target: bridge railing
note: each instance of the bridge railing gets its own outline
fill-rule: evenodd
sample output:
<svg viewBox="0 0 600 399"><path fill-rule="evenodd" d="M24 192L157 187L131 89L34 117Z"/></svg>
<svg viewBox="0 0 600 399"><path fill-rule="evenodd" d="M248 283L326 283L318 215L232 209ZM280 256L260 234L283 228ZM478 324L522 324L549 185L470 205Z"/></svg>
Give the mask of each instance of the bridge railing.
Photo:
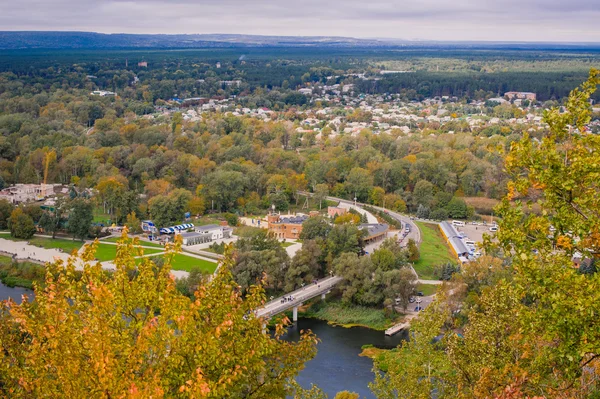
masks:
<svg viewBox="0 0 600 399"><path fill-rule="evenodd" d="M261 317L266 316L271 316L282 312L288 309L299 305L304 301L308 300L328 292L338 283L341 281L341 277L334 276L311 285L307 286L266 303L265 306L257 310L257 316ZM282 299L290 296L294 299L290 301L281 302Z"/></svg>

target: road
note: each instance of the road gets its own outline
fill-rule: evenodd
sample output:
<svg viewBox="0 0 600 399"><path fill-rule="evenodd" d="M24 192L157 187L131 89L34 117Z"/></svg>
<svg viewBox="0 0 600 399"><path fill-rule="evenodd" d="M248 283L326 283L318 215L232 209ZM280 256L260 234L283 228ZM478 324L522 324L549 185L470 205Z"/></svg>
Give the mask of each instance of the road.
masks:
<svg viewBox="0 0 600 399"><path fill-rule="evenodd" d="M342 278L337 276L333 276L318 281L317 284L311 284L290 293L286 294L282 297L277 298L267 303L261 308L257 310L257 317L269 317L300 305L305 301L319 296L330 291L333 286L342 281ZM294 299L282 302L282 298L291 296Z"/></svg>
<svg viewBox="0 0 600 399"><path fill-rule="evenodd" d="M380 211L385 212L389 215L396 220L401 222L403 229L408 223L411 227L411 231L403 241L402 245L406 245L409 239L413 239L419 245L421 241L421 236L420 231L416 224L409 217L396 212L390 211L385 208L366 204L367 206ZM329 196L325 198L330 201L335 201L340 202L345 204L354 205L354 201L347 200L340 198ZM312 193L304 192L300 192L301 195L308 195L312 196ZM365 204L359 203L357 201L356 206L359 207L363 207Z"/></svg>

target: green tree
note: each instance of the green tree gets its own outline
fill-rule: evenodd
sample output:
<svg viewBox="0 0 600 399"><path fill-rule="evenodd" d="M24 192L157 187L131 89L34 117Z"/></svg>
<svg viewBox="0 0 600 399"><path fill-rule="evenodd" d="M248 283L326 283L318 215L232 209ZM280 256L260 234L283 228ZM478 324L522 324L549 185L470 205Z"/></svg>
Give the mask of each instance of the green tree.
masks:
<svg viewBox="0 0 600 399"><path fill-rule="evenodd" d="M14 209L14 206L9 202L5 199L0 199L0 229L6 229L8 226L8 220L11 214Z"/></svg>
<svg viewBox="0 0 600 399"><path fill-rule="evenodd" d="M407 246L408 257L409 261L414 262L418 261L420 258L420 252L418 247L416 243L413 239L409 239Z"/></svg>
<svg viewBox="0 0 600 399"><path fill-rule="evenodd" d="M314 280L323 276L323 268L324 260L322 256L322 251L320 245L314 240L305 240L300 250L296 252L286 273L285 282L286 280L285 291L290 292L300 287L304 283L310 283Z"/></svg>
<svg viewBox="0 0 600 399"><path fill-rule="evenodd" d="M364 246L363 237L364 232L360 230L357 226L350 224L343 224L341 225L335 225L327 236L327 246L329 254L332 258L334 258L343 253L355 253L357 254L361 252Z"/></svg>
<svg viewBox="0 0 600 399"><path fill-rule="evenodd" d="M66 205L65 201L62 197L58 197L52 210L45 211L42 215L39 222L39 226L47 233L51 233L54 240L56 232L60 230L64 222L64 216Z"/></svg>
<svg viewBox="0 0 600 399"><path fill-rule="evenodd" d="M128 231L132 233L133 234L141 234L142 232L141 222L139 218L138 219L135 212L132 212L127 215L126 220L125 226L127 227Z"/></svg>
<svg viewBox="0 0 600 399"><path fill-rule="evenodd" d="M77 238L83 241L88 236L93 218L93 206L91 202L83 198L76 198L69 203L68 229L69 233L73 234L73 238Z"/></svg>
<svg viewBox="0 0 600 399"><path fill-rule="evenodd" d="M325 184L318 184L315 186L314 193L314 197L318 202L319 200L319 209L320 211L322 207L322 203L326 198L329 194L329 187Z"/></svg>
<svg viewBox="0 0 600 399"><path fill-rule="evenodd" d="M12 237L24 239L32 238L36 230L32 217L27 214L20 207L14 209L11 213L8 219L8 227L10 231Z"/></svg>
<svg viewBox="0 0 600 399"><path fill-rule="evenodd" d="M319 237L325 239L328 235L332 228L332 226L329 221L325 218L320 216L315 216L317 217L312 217L303 222L302 227L302 231L300 234L300 238L303 240L313 240Z"/></svg>
<svg viewBox="0 0 600 399"><path fill-rule="evenodd" d="M446 206L446 209L450 218L463 219L467 218L468 214L468 210L465 201L454 196Z"/></svg>

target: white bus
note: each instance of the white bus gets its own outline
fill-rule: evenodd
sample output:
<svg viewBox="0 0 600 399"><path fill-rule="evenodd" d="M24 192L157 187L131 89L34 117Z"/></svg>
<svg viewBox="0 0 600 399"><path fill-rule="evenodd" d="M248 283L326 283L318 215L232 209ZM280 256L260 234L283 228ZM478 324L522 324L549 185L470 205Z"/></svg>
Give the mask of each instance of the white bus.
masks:
<svg viewBox="0 0 600 399"><path fill-rule="evenodd" d="M452 221L452 225L453 225L457 227L463 227L465 226L465 222L461 221L454 220Z"/></svg>

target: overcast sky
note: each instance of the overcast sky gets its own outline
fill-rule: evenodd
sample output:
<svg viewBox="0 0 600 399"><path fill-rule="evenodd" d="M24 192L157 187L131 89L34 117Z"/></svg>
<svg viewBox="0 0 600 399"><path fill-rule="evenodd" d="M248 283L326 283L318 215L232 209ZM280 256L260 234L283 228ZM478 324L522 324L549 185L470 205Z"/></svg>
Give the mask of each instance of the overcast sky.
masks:
<svg viewBox="0 0 600 399"><path fill-rule="evenodd" d="M319 35L438 40L554 41L581 42L600 42L600 0L291 0L43 0L0 0L0 30L72 30L111 33L235 33L269 35Z"/></svg>

